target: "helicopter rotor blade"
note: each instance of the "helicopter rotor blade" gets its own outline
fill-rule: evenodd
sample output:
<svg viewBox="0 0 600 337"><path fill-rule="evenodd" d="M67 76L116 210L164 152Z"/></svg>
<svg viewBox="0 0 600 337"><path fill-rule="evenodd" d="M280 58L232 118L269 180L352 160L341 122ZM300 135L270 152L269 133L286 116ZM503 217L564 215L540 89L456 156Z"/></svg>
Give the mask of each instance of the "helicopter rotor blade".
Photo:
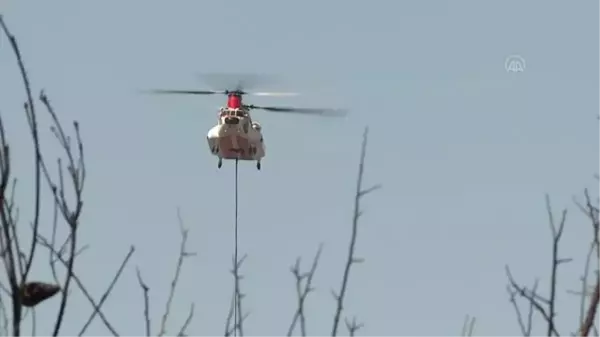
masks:
<svg viewBox="0 0 600 337"><path fill-rule="evenodd" d="M283 107L270 107L250 105L249 104L248 108L253 109L257 109L274 112L292 113L301 114L307 114L325 116L338 117L342 117L346 115L346 111L339 109L312 108L305 108Z"/></svg>
<svg viewBox="0 0 600 337"><path fill-rule="evenodd" d="M296 96L300 95L299 93L287 92L250 92L245 94L256 96L264 96L281 97L285 97Z"/></svg>
<svg viewBox="0 0 600 337"><path fill-rule="evenodd" d="M156 94L182 94L201 95L210 95L219 94L223 94L227 93L223 91L201 90L170 90L157 89L153 90L149 90L145 92Z"/></svg>
<svg viewBox="0 0 600 337"><path fill-rule="evenodd" d="M155 94L181 94L204 95L209 95L220 94L237 93L242 95L265 96L286 97L299 95L298 93L286 92L247 92L240 90L225 90L221 91L205 90L170 90L157 89L153 90L148 90L143 92Z"/></svg>
<svg viewBox="0 0 600 337"><path fill-rule="evenodd" d="M249 89L266 86L279 82L274 75L259 74L251 73L213 73L199 73L195 76L211 88L217 90L223 90L238 91L242 92Z"/></svg>

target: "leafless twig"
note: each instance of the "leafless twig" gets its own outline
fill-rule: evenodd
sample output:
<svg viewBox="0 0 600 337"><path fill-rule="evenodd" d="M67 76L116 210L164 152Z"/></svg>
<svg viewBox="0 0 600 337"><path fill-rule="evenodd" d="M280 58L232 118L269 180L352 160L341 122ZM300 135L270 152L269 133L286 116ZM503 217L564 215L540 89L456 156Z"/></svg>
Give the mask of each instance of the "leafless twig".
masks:
<svg viewBox="0 0 600 337"><path fill-rule="evenodd" d="M31 224L33 233L28 255L21 250L21 244L16 231L16 223L18 216L13 216L14 204L7 199L5 192L10 179L9 148L5 139L4 128L0 120L1 160L0 170L2 177L0 185L0 219L2 223L3 234L0 238L0 248L5 256L5 261L13 299L13 335L20 335L20 325L22 317L22 308L19 302L19 290L25 285L33 264L39 237L39 228L41 197L41 179L43 171L53 194L54 200L70 229L70 246L67 271L64 284L61 288L62 292L61 301L56 320L53 335L59 334L66 308L67 299L76 252L76 233L83 204L81 199L85 177L85 169L83 153L83 144L80 136L78 123L74 122L77 139L78 156L76 161L71 144L70 138L66 135L58 118L46 95L42 92L39 99L45 106L53 122L52 129L64 152L68 159L67 169L72 182L75 198L75 206L69 207L65 197L62 170L59 175L60 185L56 186L47 170L41 153L35 104L32 97L30 81L15 37L9 30L1 15L0 17L0 27L7 37L16 58L25 89L27 100L24 105L26 115L33 141L35 156L35 169L34 218ZM16 272L18 266L20 279L18 280Z"/></svg>
<svg viewBox="0 0 600 337"><path fill-rule="evenodd" d="M597 269L595 274L596 278L595 285L584 318L583 315L586 300L590 261L594 251L596 252L595 258L597 266L600 261L600 238L599 234L600 222L600 211L598 206L592 204L591 198L587 189L583 192L586 200L585 207L576 202L579 207L588 217L591 220L593 233L592 232L593 237L587 257L584 273L582 277L582 287L580 316L582 316L579 330L580 336L588 336L590 332L595 329L594 318L597 317L598 307L600 300L600 270Z"/></svg>
<svg viewBox="0 0 600 337"><path fill-rule="evenodd" d="M593 293L593 289L589 289L590 287L588 283L592 259L596 250L597 245L595 241L591 241L585 261L583 274L580 278L581 284L581 290L577 291L567 290L567 293L574 295L580 296L579 321L579 327L583 326L585 319L587 304L586 300L589 296L589 294Z"/></svg>
<svg viewBox="0 0 600 337"><path fill-rule="evenodd" d="M245 296L241 291L240 282L243 278L243 276L240 272L243 263L247 257L247 255L243 255L240 259L236 261L234 256L233 260L233 267L231 272L234 277L234 289L231 303L226 321L225 334L226 337L232 334L242 337L244 334L243 323L250 313L243 313L242 308L242 301ZM234 320L232 328L232 320L232 319Z"/></svg>
<svg viewBox="0 0 600 337"><path fill-rule="evenodd" d="M237 293L236 295L235 289L232 293L232 295L225 324L224 337L229 337L233 331L233 329L237 329L237 325L235 322L233 328L231 327L234 314L236 298Z"/></svg>
<svg viewBox="0 0 600 337"><path fill-rule="evenodd" d="M157 336L163 336L167 333L166 329L166 325L168 318L170 314L171 306L179 279L181 272L182 266L185 258L196 255L192 253L186 251L186 245L188 237L188 230L184 226L182 218L178 208L177 213L179 226L182 239L180 246L180 250L176 267L175 273L172 281L168 298L166 305L165 311L162 318L159 335Z"/></svg>
<svg viewBox="0 0 600 337"><path fill-rule="evenodd" d="M351 321L347 319L345 319L345 324L350 336L352 337L356 335L354 334L363 327L364 327L364 324L360 323L357 323L356 318L355 316Z"/></svg>
<svg viewBox="0 0 600 337"><path fill-rule="evenodd" d="M62 297L54 329L53 336L58 336L66 310L70 283L72 279L73 271L77 249L77 236L79 224L79 220L83 207L82 195L85 181L86 172L85 167L83 145L78 122L73 122L77 143L78 157L76 158L73 151L70 137L66 135L54 109L45 93L41 91L40 96L40 100L45 106L53 121L53 130L56 138L65 152L67 159L67 172L71 181L75 198L75 206L68 205L63 184L64 179L62 175L62 170L59 170L59 186L54 184L46 167L43 160L41 162L43 172L54 196L55 201L58 205L61 212L70 230L69 237L70 245L68 263L65 279L62 289Z"/></svg>
<svg viewBox="0 0 600 337"><path fill-rule="evenodd" d="M116 273L107 289L103 294L96 308L94 308L94 311L82 328L79 333L79 336L82 336L86 331L89 326L97 314L98 314L101 307L104 303L112 291L113 288L116 284L119 278L126 266L131 257L135 251L135 247L131 246L127 254Z"/></svg>
<svg viewBox="0 0 600 337"><path fill-rule="evenodd" d="M550 292L548 300L536 293L537 282L532 291L518 285L512 276L507 265L506 268L506 273L509 280L509 287L508 289L511 302L515 308L518 316L518 322L524 334L528 333L531 334L531 317L533 308L542 315L547 325L547 336L560 336L555 324L556 311L555 307L557 294L556 289L558 282L558 265L569 262L573 259L567 258L560 258L558 251L564 228L566 221L567 209L563 210L558 226L556 225L549 196L546 194L546 205L552 237L552 259L550 281ZM527 325L525 325L515 298L516 294L528 300L530 305L530 312Z"/></svg>
<svg viewBox="0 0 600 337"><path fill-rule="evenodd" d="M147 337L151 336L151 320L149 312L149 307L150 303L149 298L149 289L148 285L144 282L140 271L137 267L136 271L139 284L143 291L144 301L144 307L145 329L146 335Z"/></svg>
<svg viewBox="0 0 600 337"><path fill-rule="evenodd" d="M190 309L187 317L183 325L177 335L178 337L182 337L186 336L186 332L187 328L191 322L193 318L194 314L195 306L193 302L190 306Z"/></svg>
<svg viewBox="0 0 600 337"><path fill-rule="evenodd" d="M525 322L519 306L516 300L516 298L519 293L511 286L507 286L507 291L509 295L509 300L512 304L514 308L517 318L518 323L520 327L522 335L526 337L531 336L533 324L533 318L534 306L532 301L530 304L527 317L527 321ZM538 281L536 280L530 292L532 298L537 299L537 293Z"/></svg>
<svg viewBox="0 0 600 337"><path fill-rule="evenodd" d="M363 259L355 257L355 248L358 230L358 221L362 213L360 206L360 202L363 197L369 193L370 193L382 187L379 184L363 190L362 184L368 138L368 126L364 132L360 158L356 192L354 202L354 208L352 224L352 231L348 251L348 258L345 267L339 293L333 293L337 303L336 309L333 321L331 336L337 336L338 328L343 309L344 300L347 288L351 266L356 263L363 262Z"/></svg>
<svg viewBox="0 0 600 337"><path fill-rule="evenodd" d="M110 323L97 304L81 280L74 271L70 271L72 272L72 277L75 282L84 295L88 300L95 311L101 319L109 331L115 336L120 336L115 329ZM50 251L51 255L56 257L56 259L68 269L68 261L63 258L57 250L47 239L40 235L38 235L38 240L41 246L46 248Z"/></svg>
<svg viewBox="0 0 600 337"><path fill-rule="evenodd" d="M15 224L9 220L10 218L10 209L6 209L6 189L10 180L11 169L10 164L10 149L6 140L4 126L0 118L0 139L1 143L0 160L0 173L1 177L0 184L0 218L2 226L2 237L0 237L0 250L2 254L12 294L12 334L16 336L20 336L20 326L22 318L22 308L18 294L23 280L18 280L15 258L16 254L21 272L21 276L25 275L19 259L19 251L14 251L13 244L19 244L12 241L11 229L15 229ZM11 48L17 60L18 65L21 72L21 76L25 84L26 93L28 94L28 100L32 102L27 73L24 68L21 54L15 37L8 28L2 16L0 14L0 27L10 42ZM14 237L16 241L19 237Z"/></svg>
<svg viewBox="0 0 600 337"><path fill-rule="evenodd" d="M290 269L296 280L296 289L298 304L297 308L289 328L287 336L291 336L298 320L300 320L301 336L307 336L306 331L306 324L304 304L309 293L313 291L312 281L315 274L323 247L323 244L320 244L310 269L308 273L301 273L300 268L301 259L298 256L295 265Z"/></svg>
<svg viewBox="0 0 600 337"><path fill-rule="evenodd" d="M177 211L179 230L180 229L181 240L179 253L173 278L171 282L170 290L166 304L164 313L162 317L159 336L164 336L167 332L166 324L171 313L171 306L181 273L183 264L186 258L196 254L188 252L186 248L189 230L185 228L179 208ZM148 337L152 335L151 319L150 314L150 299L149 294L150 288L143 279L139 268L137 268L136 272L139 285L143 292L144 302L144 308L143 312L145 324L145 333ZM193 318L195 305L192 302L188 316L179 331L178 336L184 336L186 330Z"/></svg>
<svg viewBox="0 0 600 337"><path fill-rule="evenodd" d="M0 331L2 336L7 336L10 334L8 333L9 327L9 321L8 317L7 308L4 301L2 296L0 296Z"/></svg>
<svg viewBox="0 0 600 337"><path fill-rule="evenodd" d="M461 336L465 337L469 337L473 335L474 327L475 327L476 319L475 317L471 317L468 315L466 315L462 330Z"/></svg>
<svg viewBox="0 0 600 337"><path fill-rule="evenodd" d="M39 227L39 222L41 198L41 174L40 170L41 166L41 155L39 135L37 121L37 116L35 110L35 105L33 101L30 82L16 38L9 30L2 16L0 14L0 26L9 40L11 47L16 58L22 80L27 98L27 102L24 104L26 115L32 136L35 153L35 197L33 226L34 230L27 261L21 275L22 282L26 282L27 278L32 266L37 244L36 240Z"/></svg>

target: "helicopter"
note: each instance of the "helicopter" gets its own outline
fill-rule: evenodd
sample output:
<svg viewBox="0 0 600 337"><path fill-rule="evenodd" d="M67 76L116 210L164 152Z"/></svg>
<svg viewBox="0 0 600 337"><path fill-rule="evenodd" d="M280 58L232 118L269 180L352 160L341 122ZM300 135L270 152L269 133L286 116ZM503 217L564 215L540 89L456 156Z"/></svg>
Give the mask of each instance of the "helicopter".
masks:
<svg viewBox="0 0 600 337"><path fill-rule="evenodd" d="M261 106L250 104L244 104L243 95L266 96L296 96L298 93L268 92L248 92L243 89L242 81L238 81L238 85L234 89L216 90L176 90L158 89L150 90L151 93L158 94L208 95L223 95L227 97L226 105L219 108L217 124L209 130L206 138L211 154L218 157L217 168L221 168L224 160L232 160L255 161L257 170L261 170L261 161L266 155L266 147L261 124L252 118L250 112L252 110L260 110L272 112L327 116L344 116L345 112L339 109L282 107L270 106Z"/></svg>

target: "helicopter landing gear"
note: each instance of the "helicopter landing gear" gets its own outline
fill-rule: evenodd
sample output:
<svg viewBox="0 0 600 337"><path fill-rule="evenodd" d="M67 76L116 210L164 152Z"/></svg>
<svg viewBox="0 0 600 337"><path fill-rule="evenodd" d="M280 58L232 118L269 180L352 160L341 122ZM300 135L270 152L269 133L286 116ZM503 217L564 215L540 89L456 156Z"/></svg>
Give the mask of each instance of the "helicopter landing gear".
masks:
<svg viewBox="0 0 600 337"><path fill-rule="evenodd" d="M257 170L261 170L261 162L259 161L257 161L256 168L257 166Z"/></svg>
<svg viewBox="0 0 600 337"><path fill-rule="evenodd" d="M222 167L222 160L223 159L219 158L218 165L217 165L219 169Z"/></svg>

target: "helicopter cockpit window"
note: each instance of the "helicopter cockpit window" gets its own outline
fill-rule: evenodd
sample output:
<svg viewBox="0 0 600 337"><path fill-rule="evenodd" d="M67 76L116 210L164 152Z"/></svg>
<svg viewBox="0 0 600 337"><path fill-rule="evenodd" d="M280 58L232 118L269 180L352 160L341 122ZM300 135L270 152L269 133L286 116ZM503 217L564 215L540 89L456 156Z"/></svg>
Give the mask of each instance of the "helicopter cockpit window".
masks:
<svg viewBox="0 0 600 337"><path fill-rule="evenodd" d="M242 110L239 110L235 111L235 116L240 117L244 117L245 115L245 114Z"/></svg>

